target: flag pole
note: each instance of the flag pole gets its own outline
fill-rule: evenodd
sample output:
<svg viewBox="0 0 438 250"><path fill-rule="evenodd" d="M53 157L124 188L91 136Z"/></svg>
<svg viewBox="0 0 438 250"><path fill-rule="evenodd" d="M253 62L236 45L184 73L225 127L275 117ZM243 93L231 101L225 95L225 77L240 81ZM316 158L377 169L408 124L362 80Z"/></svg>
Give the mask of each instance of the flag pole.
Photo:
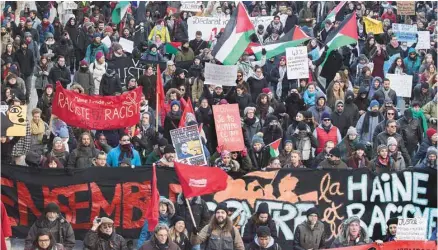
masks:
<svg viewBox="0 0 438 250"><path fill-rule="evenodd" d="M159 125L158 116L159 118L158 114L160 110L159 109L159 103L160 103L158 91L157 90L156 97L156 118L155 116L156 120L156 126L155 131L158 132L158 125L159 127L158 123Z"/></svg>
<svg viewBox="0 0 438 250"><path fill-rule="evenodd" d="M195 228L197 228L196 224L192 211L190 204L187 198L185 198L186 203L192 220L192 222Z"/></svg>

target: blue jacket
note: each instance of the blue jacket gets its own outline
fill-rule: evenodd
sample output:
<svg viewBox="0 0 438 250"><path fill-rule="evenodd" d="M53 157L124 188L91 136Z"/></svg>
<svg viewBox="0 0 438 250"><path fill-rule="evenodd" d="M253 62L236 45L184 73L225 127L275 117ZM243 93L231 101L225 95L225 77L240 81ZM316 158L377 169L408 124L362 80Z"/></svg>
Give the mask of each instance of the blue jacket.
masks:
<svg viewBox="0 0 438 250"><path fill-rule="evenodd" d="M108 153L107 158L107 164L112 167L118 167L119 165L119 157L121 153L120 145L118 145L118 146L114 148ZM141 162L139 153L138 152L138 151L133 148L132 147L133 153L133 157L131 160L131 164L135 166L141 166Z"/></svg>
<svg viewBox="0 0 438 250"><path fill-rule="evenodd" d="M406 73L409 75L414 75L414 74L419 72L419 69L421 65L421 59L420 57L414 48L409 48L409 52L407 57L404 58L404 64L406 69ZM409 55L411 52L415 52L416 54L415 60L412 60Z"/></svg>
<svg viewBox="0 0 438 250"><path fill-rule="evenodd" d="M94 62L96 58L96 54L100 51L101 51L106 55L109 51L108 47L105 44L101 43L98 45L97 46L93 43L91 43L87 48L85 58L86 61L90 64Z"/></svg>
<svg viewBox="0 0 438 250"><path fill-rule="evenodd" d="M170 227L171 225L171 219L175 213L175 208L173 203L168 199L164 197L160 197L160 204L162 203L166 204L168 209L166 210L168 211L167 216L162 216L160 213L158 224L165 224ZM139 238L137 242L137 249L141 249L140 248L146 241L150 240L151 236L152 236L153 232L149 232L148 227L148 220L145 220L144 224L141 231Z"/></svg>
<svg viewBox="0 0 438 250"><path fill-rule="evenodd" d="M48 33L54 34L54 29L52 25L53 24L49 24L45 29L42 25L42 23L41 23L38 28L40 44L43 44L45 40L45 34Z"/></svg>

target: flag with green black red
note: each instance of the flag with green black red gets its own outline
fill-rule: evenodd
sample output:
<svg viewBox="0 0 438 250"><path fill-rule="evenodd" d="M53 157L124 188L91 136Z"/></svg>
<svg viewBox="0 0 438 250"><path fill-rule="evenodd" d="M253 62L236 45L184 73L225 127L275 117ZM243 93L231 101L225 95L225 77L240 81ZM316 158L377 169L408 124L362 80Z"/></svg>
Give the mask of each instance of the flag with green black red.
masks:
<svg viewBox="0 0 438 250"><path fill-rule="evenodd" d="M279 148L282 138L280 138L268 145L269 146L270 154L271 157L278 157L279 155Z"/></svg>

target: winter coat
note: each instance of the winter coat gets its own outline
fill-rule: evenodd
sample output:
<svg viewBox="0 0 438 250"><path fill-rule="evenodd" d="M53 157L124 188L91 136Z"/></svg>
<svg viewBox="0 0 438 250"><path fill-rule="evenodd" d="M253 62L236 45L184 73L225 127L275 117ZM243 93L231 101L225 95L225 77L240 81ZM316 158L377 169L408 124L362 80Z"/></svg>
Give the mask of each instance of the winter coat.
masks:
<svg viewBox="0 0 438 250"><path fill-rule="evenodd" d="M142 90L145 97L149 102L149 106L156 108L156 75L152 75L150 76L146 75L142 75L138 80L138 86L142 86L143 88Z"/></svg>
<svg viewBox="0 0 438 250"><path fill-rule="evenodd" d="M239 250L244 250L244 245L238 229L233 226L231 219L228 216L226 219L227 221L224 227L215 226L214 229L211 223L202 228L200 232L192 237L192 244L197 245L205 242L206 245L205 250L232 250L230 249ZM230 231L234 229L234 233ZM233 233L234 235L234 240L233 237Z"/></svg>
<svg viewBox="0 0 438 250"><path fill-rule="evenodd" d="M284 27L283 32L286 34L296 26L294 25L298 25L298 18L296 14L291 14L293 15L287 16Z"/></svg>
<svg viewBox="0 0 438 250"><path fill-rule="evenodd" d="M120 235L116 233L114 228L113 227L113 232L109 238L109 239L104 238L99 235L98 230L94 231L91 230L86 233L83 243L84 243L84 249L89 250L109 250L107 249L116 250L128 250L125 239Z"/></svg>
<svg viewBox="0 0 438 250"><path fill-rule="evenodd" d="M181 19L177 19L174 23L172 35L173 39L173 41L177 42L181 42L187 40L188 40L188 27L186 22L185 22Z"/></svg>
<svg viewBox="0 0 438 250"><path fill-rule="evenodd" d="M266 146L262 148L260 152L255 152L252 146L249 150L249 154L252 164L254 170L256 171L260 170L264 168L268 165L269 160L271 157L269 151L269 146Z"/></svg>
<svg viewBox="0 0 438 250"><path fill-rule="evenodd" d="M207 203L199 196L195 196L190 202L191 209L194 217L197 228L202 228L206 226L209 222L211 217L210 216L210 212L208 208ZM175 205L175 215L184 218L186 229L190 235L193 231L193 224L190 213L185 200L184 196L180 193L177 198Z"/></svg>
<svg viewBox="0 0 438 250"><path fill-rule="evenodd" d="M17 142L14 146L12 152L12 156L16 157L25 155L30 151L31 143L31 134L30 123L27 122L26 127L26 135L19 138Z"/></svg>
<svg viewBox="0 0 438 250"><path fill-rule="evenodd" d="M351 119L352 124L350 125L354 127L357 123L360 117L359 110L356 104L354 103L349 103L345 102L344 105L344 109L343 114L344 114Z"/></svg>
<svg viewBox="0 0 438 250"><path fill-rule="evenodd" d="M355 125L353 122L353 117L348 114L344 112L340 113L336 112L332 112L331 115L332 124L338 128L342 137L344 137L346 134L349 127Z"/></svg>
<svg viewBox="0 0 438 250"><path fill-rule="evenodd" d="M428 125L429 127L433 127L437 125L435 125L431 124L430 119L433 118L437 118L438 116L437 110L438 110L436 98L422 107L422 109L426 118L428 121Z"/></svg>
<svg viewBox="0 0 438 250"><path fill-rule="evenodd" d="M37 42L36 42L32 40L28 45L28 48L32 53L34 60L35 64L36 63L40 60L40 55L42 55L44 54L41 54L39 48L38 50L38 46ZM42 45L41 47L43 47Z"/></svg>
<svg viewBox="0 0 438 250"><path fill-rule="evenodd" d="M32 245L37 236L38 231L44 228L45 229L49 230L52 234L56 242L62 244L66 250L70 250L74 248L75 244L75 235L73 230L71 224L66 221L61 215L53 222L51 222L47 219L44 213L31 227L26 238L25 243L25 249L33 249Z"/></svg>
<svg viewBox="0 0 438 250"><path fill-rule="evenodd" d="M382 87L374 93L374 97L373 99L377 100L380 104L380 105L384 104L385 99L385 95ZM390 89L388 95L389 97L392 101L395 107L396 105L397 107L397 96L396 92L392 89ZM410 88L412 87L410 86L408 87ZM409 86L405 86L407 87Z"/></svg>
<svg viewBox="0 0 438 250"><path fill-rule="evenodd" d="M119 157L121 153L120 145L115 148L114 148L110 151L109 152L107 156L107 164L112 167L119 167L120 162ZM138 151L133 148L132 149L133 158L131 160L131 165L137 166L141 166L141 162L139 153L138 152Z"/></svg>
<svg viewBox="0 0 438 250"><path fill-rule="evenodd" d="M168 27L161 27L161 30L158 30L156 25L151 31L149 34L148 39L149 41L153 41L154 40L156 35L160 35L161 39L161 41L168 43L172 42L171 41L168 29L166 28Z"/></svg>
<svg viewBox="0 0 438 250"><path fill-rule="evenodd" d="M255 117L256 121L254 123L250 125L249 123L245 122L245 119L243 120L242 127L244 130L245 131L244 136L249 142L251 142L253 137L256 133L261 131L261 124L259 118Z"/></svg>
<svg viewBox="0 0 438 250"><path fill-rule="evenodd" d="M91 144L89 148L86 148L79 143L78 147L71 152L68 160L67 167L68 168L86 168L90 167L92 163L92 159L98 155L99 151L95 148L93 144Z"/></svg>
<svg viewBox="0 0 438 250"><path fill-rule="evenodd" d="M381 133L374 139L373 149L377 149L378 145L387 145L387 142L389 137L393 137L396 139L398 147L398 151L400 151L405 161L407 166L412 166L411 164L411 160L410 155L405 146L405 143L403 138L400 134L396 133L392 135L390 135L385 131Z"/></svg>
<svg viewBox="0 0 438 250"><path fill-rule="evenodd" d="M139 249L140 250L160 250L163 249L159 247L155 238L156 237L152 237L152 239L145 242ZM180 247L175 243L168 238L167 243L166 250L183 250L185 249L180 249Z"/></svg>
<svg viewBox="0 0 438 250"><path fill-rule="evenodd" d="M115 93L122 93L122 89L120 79L118 74L114 71L113 70L110 74L106 73L102 76L102 78L100 82L99 91L99 95L104 96L113 96L117 94Z"/></svg>
<svg viewBox="0 0 438 250"><path fill-rule="evenodd" d="M57 56L55 57L64 56L66 64L66 65L70 65L70 59L73 53L73 44L71 40L68 40L64 38L61 38L61 39L57 45L56 43L53 53Z"/></svg>
<svg viewBox="0 0 438 250"><path fill-rule="evenodd" d="M108 67L108 65L105 61L104 65L97 62L93 62L95 63L91 63L89 69L93 76L94 84L94 93L95 95L99 95L100 87L101 80L104 74L105 74Z"/></svg>
<svg viewBox="0 0 438 250"><path fill-rule="evenodd" d="M86 54L84 59L90 64L94 62L96 58L97 53L100 51L106 55L109 51L108 47L104 44L102 43L98 44L93 43L89 44L86 50ZM91 68L91 65L90 66Z"/></svg>
<svg viewBox="0 0 438 250"><path fill-rule="evenodd" d="M190 49L191 47L195 55L199 55L200 54L200 50L207 48L208 44L206 41L202 40L202 39L198 41L199 40L194 39L189 42Z"/></svg>
<svg viewBox="0 0 438 250"><path fill-rule="evenodd" d="M354 105L355 103L358 108L360 112L360 110L366 111L369 105L370 100L369 102L367 95L365 98L363 98L360 96L363 92L363 94L367 94L368 93L368 89L366 87L362 86L359 89L359 90L358 94L354 101Z"/></svg>
<svg viewBox="0 0 438 250"><path fill-rule="evenodd" d="M193 50L189 47L187 51L183 51L183 50L178 51L175 57L175 62L193 61L195 57Z"/></svg>
<svg viewBox="0 0 438 250"><path fill-rule="evenodd" d="M285 102L286 110L290 118L295 119L296 116L299 111L301 111L305 110L305 104L303 99L296 93L292 93L286 98Z"/></svg>
<svg viewBox="0 0 438 250"><path fill-rule="evenodd" d="M170 130L176 129L178 128L182 113L183 112L179 112L179 115L173 115L173 113L169 112L166 115L164 122L164 132L163 136L169 141L172 141L170 135Z"/></svg>
<svg viewBox="0 0 438 250"><path fill-rule="evenodd" d="M356 127L358 135L362 141L371 142L373 139L374 130L381 121L383 118L379 113L379 115L375 117L369 116L369 119L368 132L365 132L363 125L364 123L365 117L368 113L363 113L357 122Z"/></svg>
<svg viewBox="0 0 438 250"><path fill-rule="evenodd" d="M275 240L277 240L278 236L276 225L275 221L273 220L271 216L268 216L268 220L265 224L260 224L256 221L258 221L258 214L256 213L251 216L248 220L247 224L245 225L244 232L242 238L243 242L245 243L249 243L253 241L257 235L257 231L258 227L262 226L266 226L269 227L271 233L271 237Z"/></svg>
<svg viewBox="0 0 438 250"><path fill-rule="evenodd" d="M198 77L191 77L189 80L190 91L192 103L198 102L202 95L203 91L204 82Z"/></svg>
<svg viewBox="0 0 438 250"><path fill-rule="evenodd" d="M405 116L397 121L399 126L398 127L399 130L397 132L402 135L404 141L406 146L407 151L411 153L417 150L417 144L421 144L423 137L423 132L421 126L421 122L418 118L414 118L410 121L407 120Z"/></svg>
<svg viewBox="0 0 438 250"><path fill-rule="evenodd" d="M54 29L52 24L48 24L48 25L44 27L44 24L42 23L38 26L39 36L40 40L39 41L40 44L44 43L45 39L45 34L48 33L54 34Z"/></svg>
<svg viewBox="0 0 438 250"><path fill-rule="evenodd" d="M52 67L48 77L49 79L49 83L53 85L55 88L57 80L58 81L60 81L63 88L67 88L67 85L71 83L71 73L69 69L66 66L62 67L61 67L57 64Z"/></svg>
<svg viewBox="0 0 438 250"><path fill-rule="evenodd" d="M317 221L312 230L308 221L304 221L296 227L294 235L293 248L295 250L319 249L323 249L326 237L324 225L321 221Z"/></svg>
<svg viewBox="0 0 438 250"><path fill-rule="evenodd" d="M300 10L299 15L299 26L306 26L310 28L311 28L313 21L314 20L306 21L306 19L311 18L313 18L313 14L311 9L307 8L306 4L303 9Z"/></svg>
<svg viewBox="0 0 438 250"><path fill-rule="evenodd" d="M78 29L78 35L76 39L76 46L78 55L82 56L83 57L85 56L88 46L93 43L93 39L92 35L89 34L85 26L81 29ZM72 37L69 38L73 39ZM82 58L78 59L81 60Z"/></svg>
<svg viewBox="0 0 438 250"><path fill-rule="evenodd" d="M244 113L244 109L252 104L252 98L250 94L246 93L244 93L240 96L236 94L233 94L232 99L234 96L234 100L229 102L232 103L237 103L239 108L240 116L243 117Z"/></svg>
<svg viewBox="0 0 438 250"><path fill-rule="evenodd" d="M262 77L264 78L257 79L256 76L252 76L247 79L247 80L249 87L250 85L250 91L249 89L252 98L252 102L255 103L257 103L257 98L262 91L263 88L267 88L268 87L268 83L266 79L266 78Z"/></svg>
<svg viewBox="0 0 438 250"><path fill-rule="evenodd" d="M330 140L334 142L335 146L340 142L341 142L342 138L340 134L339 129L335 126L331 125L330 129L328 132L323 128L321 123L313 132L313 136L318 140L318 147L315 152L318 154L323 151L326 142Z"/></svg>
<svg viewBox="0 0 438 250"><path fill-rule="evenodd" d="M34 68L34 67L36 63L34 56L31 50L27 49L26 52L23 52L23 49L20 49L15 52L15 56L14 61L18 62L18 63L20 67L20 71L23 76L27 77L33 74Z"/></svg>
<svg viewBox="0 0 438 250"><path fill-rule="evenodd" d="M36 77L35 82L35 88L38 89L42 90L46 88L47 84L49 84L49 74L53 66L53 64L52 63L48 63L46 71L48 72L48 75L46 75L42 73L39 73L43 71L40 64L36 64L34 72L34 76Z"/></svg>
<svg viewBox="0 0 438 250"><path fill-rule="evenodd" d="M88 95L94 95L95 92L94 87L94 82L93 75L88 68L86 72L83 72L80 68L79 70L75 72L73 80L73 82L79 83L84 89L84 93Z"/></svg>
<svg viewBox="0 0 438 250"><path fill-rule="evenodd" d="M330 159L324 159L318 166L318 168L327 169L346 169L349 167L346 164L346 163L341 160L340 159L338 163L332 163Z"/></svg>
<svg viewBox="0 0 438 250"><path fill-rule="evenodd" d="M409 75L414 75L414 74L419 72L419 69L421 65L421 61L420 54L419 56L415 49L411 47L408 51L408 55L403 61L406 69L406 73ZM409 54L412 52L416 52L416 57L415 55L414 59L410 58ZM411 87L410 85L409 87Z"/></svg>
<svg viewBox="0 0 438 250"><path fill-rule="evenodd" d="M338 236L332 243L330 247L331 248L339 248L351 246L364 245L372 242L372 241L368 236L366 229L361 226L359 234L359 238L356 239L356 241L349 241L349 229L350 219L346 219L343 223L344 224L343 228Z"/></svg>
<svg viewBox="0 0 438 250"><path fill-rule="evenodd" d="M415 165L419 162L424 161L422 160L426 157L427 153L429 147L434 147L438 149L436 143L434 146L431 140L427 137L425 137L422 142L419 148L412 161L412 164Z"/></svg>
<svg viewBox="0 0 438 250"><path fill-rule="evenodd" d="M171 225L171 218L174 216L175 212L175 207L173 203L168 199L163 197L160 197L160 201L159 202L167 205L167 216L159 215L159 219L158 224L164 224L170 227ZM150 240L153 235L153 232L148 231L148 220L146 219L142 228L139 238L137 242L137 248L140 248L146 241Z"/></svg>
<svg viewBox="0 0 438 250"><path fill-rule="evenodd" d="M148 52L144 53L141 57L141 60L157 62L163 62L164 60L163 56L157 51L155 55L151 54L153 53Z"/></svg>
<svg viewBox="0 0 438 250"><path fill-rule="evenodd" d="M424 94L421 89L421 85L419 84L418 84L414 87L413 92L413 100L414 102L418 102L420 105L421 108L429 102L433 100L435 92L432 88L429 88L428 92Z"/></svg>

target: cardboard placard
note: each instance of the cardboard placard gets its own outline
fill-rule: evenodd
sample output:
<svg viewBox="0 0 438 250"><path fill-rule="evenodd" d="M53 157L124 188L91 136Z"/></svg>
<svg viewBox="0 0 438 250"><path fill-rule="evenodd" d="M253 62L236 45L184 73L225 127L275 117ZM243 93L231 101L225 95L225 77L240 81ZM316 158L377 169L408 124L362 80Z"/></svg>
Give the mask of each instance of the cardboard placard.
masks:
<svg viewBox="0 0 438 250"><path fill-rule="evenodd" d="M27 121L26 123L27 111L27 105L16 106L0 105L1 125L1 135L12 136L26 136L26 129Z"/></svg>
<svg viewBox="0 0 438 250"><path fill-rule="evenodd" d="M233 151L240 151L244 149L244 143L238 104L227 104L225 105L213 105L213 112L218 142L218 146L221 147L222 146L224 150Z"/></svg>
<svg viewBox="0 0 438 250"><path fill-rule="evenodd" d="M427 240L426 236L427 230L427 222L425 218L399 218L398 221L396 237L397 240L418 240L422 241Z"/></svg>
<svg viewBox="0 0 438 250"><path fill-rule="evenodd" d="M112 43L109 37L107 36L100 41L108 47L106 48L111 48L111 45Z"/></svg>
<svg viewBox="0 0 438 250"><path fill-rule="evenodd" d="M236 77L238 69L237 65L219 65L210 63L206 63L205 66L204 73L205 79L204 84L216 85L229 86L236 86Z"/></svg>
<svg viewBox="0 0 438 250"><path fill-rule="evenodd" d="M206 165L207 163L204 153L203 145L201 141L197 125L190 126L176 129L170 131L173 146L175 147L177 161L186 164L199 166Z"/></svg>
<svg viewBox="0 0 438 250"><path fill-rule="evenodd" d="M300 47L295 47L287 48L286 51L287 74L288 79L299 79L308 78L309 76L309 69L308 62L307 47L305 46L298 46Z"/></svg>
<svg viewBox="0 0 438 250"><path fill-rule="evenodd" d="M134 42L124 38L120 38L119 41L119 43L122 47L125 52L132 53L132 52L134 48Z"/></svg>
<svg viewBox="0 0 438 250"><path fill-rule="evenodd" d="M409 25L405 24L393 23L392 25L392 29L398 40L402 42L410 42L415 43L417 40L416 36L417 34L417 26L415 25Z"/></svg>
<svg viewBox="0 0 438 250"><path fill-rule="evenodd" d="M196 12L200 12L202 11L201 6L202 5L202 1L182 1L180 10L183 11Z"/></svg>
<svg viewBox="0 0 438 250"><path fill-rule="evenodd" d="M418 31L418 41L416 46L415 49L430 49L430 32L428 31Z"/></svg>
<svg viewBox="0 0 438 250"><path fill-rule="evenodd" d="M403 1L397 1L397 14L400 15L415 15L415 3L414 1L410 2L412 1L407 2Z"/></svg>
<svg viewBox="0 0 438 250"><path fill-rule="evenodd" d="M413 76L411 75L406 75L390 74L386 74L386 78L390 79L390 83L391 89L392 89L396 92L398 97L411 97L411 95Z"/></svg>
<svg viewBox="0 0 438 250"><path fill-rule="evenodd" d="M381 21L366 17L364 17L363 21L364 21L366 29L367 34L371 33L375 34L374 35L383 33L383 25Z"/></svg>

